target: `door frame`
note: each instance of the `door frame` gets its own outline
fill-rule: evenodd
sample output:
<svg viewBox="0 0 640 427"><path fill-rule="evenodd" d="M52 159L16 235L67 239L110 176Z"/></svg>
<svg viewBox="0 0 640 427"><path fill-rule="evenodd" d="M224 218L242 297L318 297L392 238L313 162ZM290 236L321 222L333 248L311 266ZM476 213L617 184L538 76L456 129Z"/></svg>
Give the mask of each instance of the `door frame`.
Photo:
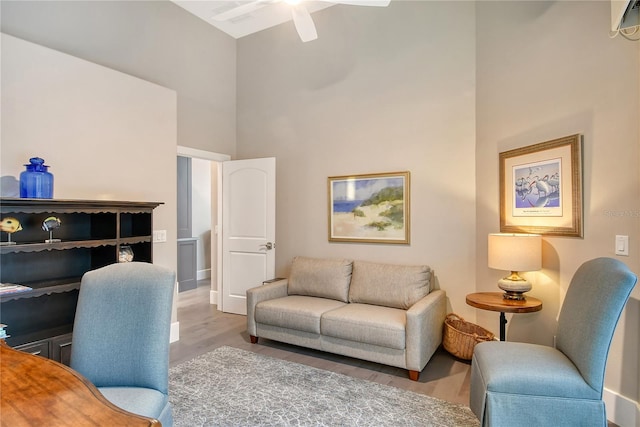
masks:
<svg viewBox="0 0 640 427"><path fill-rule="evenodd" d="M213 288L214 281L212 277L209 299L211 305L217 305L218 301L218 293L221 286L222 274L220 266L222 265L222 242L221 235L217 231L222 229L220 221L222 216L221 198L220 197L222 189L221 184L221 168L218 168L217 185L216 189L218 196L216 200L217 205L216 214L216 221L212 225L212 233L216 236L211 241L211 247L215 246L216 260L215 258L216 267L215 290ZM220 163L231 160L231 156L225 154L208 151L177 145L177 156L196 158ZM214 260L212 256L212 269Z"/></svg>

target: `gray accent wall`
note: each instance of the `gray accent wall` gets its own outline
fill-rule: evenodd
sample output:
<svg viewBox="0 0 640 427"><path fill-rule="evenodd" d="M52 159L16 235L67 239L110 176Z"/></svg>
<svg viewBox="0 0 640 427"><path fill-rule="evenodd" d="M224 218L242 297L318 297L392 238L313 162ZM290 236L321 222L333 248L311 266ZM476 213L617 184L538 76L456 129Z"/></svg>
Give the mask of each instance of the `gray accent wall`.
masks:
<svg viewBox="0 0 640 427"><path fill-rule="evenodd" d="M277 156L277 276L287 274L292 257L299 255L344 258L407 264L427 264L435 268L436 282L447 291L450 309L472 319L476 313L464 303L465 294L475 291L475 148L475 4L470 2L392 2L388 8L334 6L313 14L320 38L312 42L301 43L291 23L238 40L238 158ZM411 245L395 245L351 243L329 243L328 237L327 177L394 171L411 171Z"/></svg>
<svg viewBox="0 0 640 427"><path fill-rule="evenodd" d="M193 212L192 205L192 159L187 157L177 156L177 238L192 238L192 233Z"/></svg>

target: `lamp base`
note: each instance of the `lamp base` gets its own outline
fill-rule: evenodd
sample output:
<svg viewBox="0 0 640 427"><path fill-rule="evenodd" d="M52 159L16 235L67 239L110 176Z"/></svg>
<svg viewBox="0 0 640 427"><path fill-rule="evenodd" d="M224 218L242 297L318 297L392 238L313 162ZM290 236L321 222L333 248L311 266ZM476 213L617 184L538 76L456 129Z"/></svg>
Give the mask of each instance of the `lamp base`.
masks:
<svg viewBox="0 0 640 427"><path fill-rule="evenodd" d="M503 299L510 300L526 300L524 293L529 291L533 288L530 282L524 279L519 276L514 276L512 272L512 275L504 278L498 281L498 287L506 292L503 295Z"/></svg>
<svg viewBox="0 0 640 427"><path fill-rule="evenodd" d="M522 301L526 300L526 298L523 292L511 291L505 291L503 294L503 299L506 300L512 300Z"/></svg>

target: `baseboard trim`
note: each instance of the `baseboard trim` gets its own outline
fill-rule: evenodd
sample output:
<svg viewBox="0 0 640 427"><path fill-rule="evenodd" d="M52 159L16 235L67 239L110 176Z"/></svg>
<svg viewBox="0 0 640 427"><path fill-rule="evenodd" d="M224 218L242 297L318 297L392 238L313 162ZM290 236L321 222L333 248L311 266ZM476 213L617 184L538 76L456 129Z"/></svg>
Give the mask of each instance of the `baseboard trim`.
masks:
<svg viewBox="0 0 640 427"><path fill-rule="evenodd" d="M604 387L603 396L603 400L606 406L607 419L619 426L638 426L640 422L640 407L638 403L616 392L614 392Z"/></svg>
<svg viewBox="0 0 640 427"><path fill-rule="evenodd" d="M179 341L179 322L177 321L171 323L170 332L170 343L174 342Z"/></svg>
<svg viewBox="0 0 640 427"><path fill-rule="evenodd" d="M215 305L219 304L218 303L218 292L213 290L211 290L210 293L210 304Z"/></svg>
<svg viewBox="0 0 640 427"><path fill-rule="evenodd" d="M198 270L197 273L197 280L200 280L207 279L211 278L211 269L205 269L201 270Z"/></svg>

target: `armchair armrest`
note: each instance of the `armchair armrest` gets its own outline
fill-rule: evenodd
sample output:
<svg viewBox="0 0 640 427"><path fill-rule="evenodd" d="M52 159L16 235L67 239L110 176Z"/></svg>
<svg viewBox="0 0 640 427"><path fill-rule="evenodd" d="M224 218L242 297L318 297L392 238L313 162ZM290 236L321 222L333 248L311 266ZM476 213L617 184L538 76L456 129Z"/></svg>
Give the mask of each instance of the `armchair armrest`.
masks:
<svg viewBox="0 0 640 427"><path fill-rule="evenodd" d="M246 290L247 314L247 330L249 335L256 336L255 307L259 302L288 296L288 279L283 279L270 283L266 285L259 286Z"/></svg>
<svg viewBox="0 0 640 427"><path fill-rule="evenodd" d="M444 290L434 290L417 302L407 310L406 317L406 345L407 369L418 371L422 370L442 341L443 327L446 314L446 295Z"/></svg>

